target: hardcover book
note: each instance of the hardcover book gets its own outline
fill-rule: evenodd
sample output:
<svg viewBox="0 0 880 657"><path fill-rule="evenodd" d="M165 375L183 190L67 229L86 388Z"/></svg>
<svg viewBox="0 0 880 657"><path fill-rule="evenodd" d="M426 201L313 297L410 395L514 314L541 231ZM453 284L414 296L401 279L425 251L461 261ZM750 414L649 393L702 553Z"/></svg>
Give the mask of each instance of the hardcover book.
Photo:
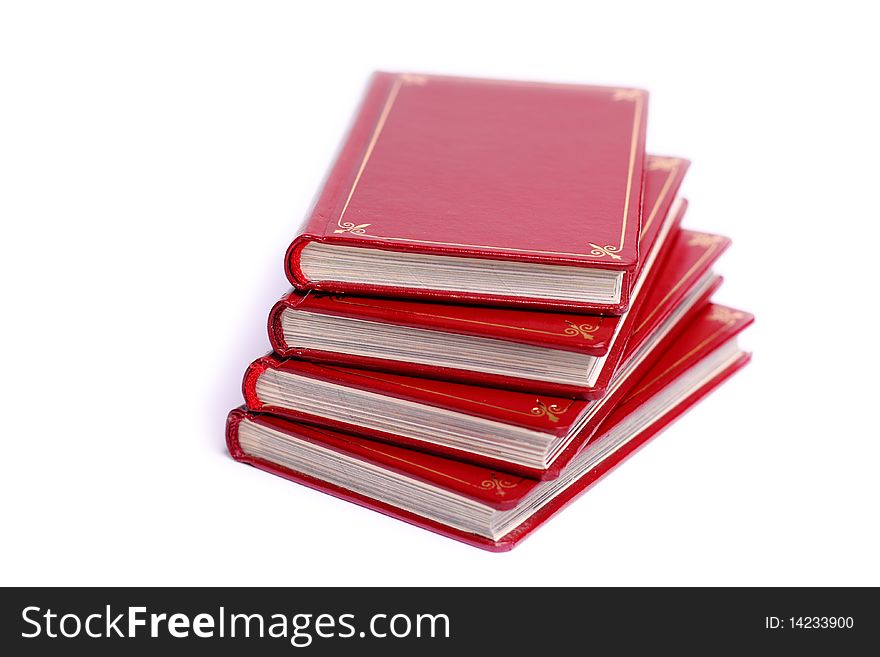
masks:
<svg viewBox="0 0 880 657"><path fill-rule="evenodd" d="M643 258L638 268L629 311L623 316L587 316L570 313L510 308L489 308L421 301L293 291L278 302L269 315L269 335L274 351L282 357L294 357L435 378L578 396L598 395L594 385L602 368L614 369L629 334L624 328L625 316L635 312L653 273L661 263L686 207L683 202L672 205L689 162L677 158L648 156L644 196L646 218L638 237Z"/></svg>
<svg viewBox="0 0 880 657"><path fill-rule="evenodd" d="M510 549L631 454L747 362L750 357L737 346L736 335L751 319L746 313L711 304L684 331L674 345L648 370L636 390L603 422L595 437L572 458L554 481L536 481L494 470L326 429L320 429L240 409L231 412L227 424L227 445L235 459L466 543L494 551Z"/></svg>
<svg viewBox="0 0 880 657"><path fill-rule="evenodd" d="M282 361L272 355L257 360L248 368L243 381L243 395L249 408L356 433L539 478L553 478L578 446L578 437L588 436L611 408L611 402L626 391L626 381L648 364L651 353L674 336L675 325L681 325L700 301L706 299L718 282L713 274L688 267L689 285L679 286L674 295L662 294L674 308L663 312L664 322L641 344L629 343L619 375L608 377L609 395L592 403L578 399L423 378L294 360ZM668 288L677 288L678 281L670 281ZM686 249L685 253L702 248L697 246Z"/></svg>
<svg viewBox="0 0 880 657"><path fill-rule="evenodd" d="M626 311L638 263L647 93L636 89L485 80L379 72L373 77L350 132L330 172L302 234L290 245L285 259L288 277L297 289L372 296L406 297L447 302L619 313Z"/></svg>

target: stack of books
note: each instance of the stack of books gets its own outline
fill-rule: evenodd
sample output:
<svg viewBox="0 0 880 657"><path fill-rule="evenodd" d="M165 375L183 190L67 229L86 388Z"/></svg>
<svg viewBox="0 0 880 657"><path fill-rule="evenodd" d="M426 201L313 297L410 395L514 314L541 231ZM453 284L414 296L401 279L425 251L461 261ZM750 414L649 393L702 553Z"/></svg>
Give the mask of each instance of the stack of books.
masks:
<svg viewBox="0 0 880 657"><path fill-rule="evenodd" d="M227 421L227 444L234 459L490 551L509 549L749 361L736 340L753 316L709 301L722 280L711 268L730 243L727 238L680 227L687 203L677 195L689 163L683 159L645 154L647 92L636 89L500 81L376 73L304 229L288 248L284 268L294 288L270 310L268 326L273 353L255 361L244 373L245 406L232 411Z"/></svg>

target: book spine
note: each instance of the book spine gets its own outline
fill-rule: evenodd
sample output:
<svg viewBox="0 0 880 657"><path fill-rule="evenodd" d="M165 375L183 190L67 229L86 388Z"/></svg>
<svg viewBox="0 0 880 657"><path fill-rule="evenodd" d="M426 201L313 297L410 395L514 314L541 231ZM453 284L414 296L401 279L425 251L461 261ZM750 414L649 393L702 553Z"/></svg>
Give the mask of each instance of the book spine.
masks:
<svg viewBox="0 0 880 657"><path fill-rule="evenodd" d="M282 314L289 309L297 309L306 299L308 295L296 295L290 294L281 299L273 306L268 315L267 326L268 335L273 351L284 358L293 357L305 358L308 350L289 346L285 339L282 323Z"/></svg>
<svg viewBox="0 0 880 657"><path fill-rule="evenodd" d="M231 411L227 417L226 430L226 442L227 448L232 458L238 461L244 461L246 456L240 445L238 434L240 424L248 415L247 411L240 407Z"/></svg>
<svg viewBox="0 0 880 657"><path fill-rule="evenodd" d="M287 250L285 257L284 266L286 275L290 283L298 290L307 290L312 289L311 282L302 271L300 257L302 251L308 243L317 239L315 235L308 233L303 233L294 239Z"/></svg>
<svg viewBox="0 0 880 657"><path fill-rule="evenodd" d="M258 359L249 365L244 375L242 383L242 393L248 409L255 411L260 411L264 405L257 395L256 386L257 381L262 374L268 369L276 367L280 361L272 356L266 356Z"/></svg>
<svg viewBox="0 0 880 657"><path fill-rule="evenodd" d="M283 312L290 306L286 299L282 299L277 302L269 312L267 324L268 335L273 351L285 357L288 346L285 340L281 320Z"/></svg>

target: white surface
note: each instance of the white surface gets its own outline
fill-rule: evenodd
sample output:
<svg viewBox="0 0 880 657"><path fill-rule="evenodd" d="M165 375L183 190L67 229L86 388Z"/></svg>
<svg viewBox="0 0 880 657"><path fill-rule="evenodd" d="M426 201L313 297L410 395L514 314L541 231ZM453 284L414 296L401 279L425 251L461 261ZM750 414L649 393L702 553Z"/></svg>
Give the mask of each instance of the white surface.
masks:
<svg viewBox="0 0 880 657"><path fill-rule="evenodd" d="M880 434L876 425L877 361L878 136L875 21L843 2L824 12L799 3L742 3L720 10L710 3L611 3L594 4L370 3L6 3L0 11L0 186L4 448L0 477L0 584L880 584L877 511ZM332 157L372 68L643 86L651 90L650 152L690 156L688 226L730 234L735 244L717 267L728 278L717 299L756 312L759 322L742 340L756 353L753 364L515 551L505 555L486 554L235 463L224 453L225 411L240 402L239 378L249 360L267 348L265 313L286 287L281 259Z"/></svg>

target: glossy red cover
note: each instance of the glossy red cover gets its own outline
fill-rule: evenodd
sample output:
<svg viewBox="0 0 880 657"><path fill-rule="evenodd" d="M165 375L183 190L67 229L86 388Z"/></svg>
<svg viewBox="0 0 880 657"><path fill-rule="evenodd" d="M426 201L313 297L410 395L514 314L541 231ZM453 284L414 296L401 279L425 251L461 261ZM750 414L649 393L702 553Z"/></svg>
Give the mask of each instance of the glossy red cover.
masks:
<svg viewBox="0 0 880 657"><path fill-rule="evenodd" d="M729 366L641 431L636 436L569 487L525 522L497 541L458 530L391 505L246 454L238 444L238 426L245 417L326 447L347 453L398 472L474 498L499 509L511 507L537 483L524 479L513 479L510 475L460 463L454 460L431 457L418 451L396 448L343 434L318 430L281 419L255 415L243 409L231 411L227 424L227 445L234 458L273 473L421 527L484 549L502 551L510 549L619 464L749 361L749 354L742 353ZM652 367L637 391L615 409L596 433L602 435L714 350L724 343L751 321L751 315L720 306L710 305L687 330L683 339ZM505 497L504 488L495 483L506 478L510 495L501 503L495 497Z"/></svg>
<svg viewBox="0 0 880 657"><path fill-rule="evenodd" d="M357 319L542 346L600 356L608 352L617 324L623 320L618 316L603 315L587 316L565 312L540 311L528 308L493 308L415 300L335 294L295 290L281 299L270 312L268 325L269 335L274 351L283 357L295 357L426 376L437 375L431 367L397 361L305 348L287 344L281 325L281 315L288 309L304 312L342 316ZM644 195L645 220L639 235L639 246L643 256L649 252L658 236L664 219L668 214L689 164L686 159L648 155Z"/></svg>
<svg viewBox="0 0 880 657"><path fill-rule="evenodd" d="M638 240L644 157L647 92L632 89L486 80L406 74L376 73L373 78L352 127L301 234L289 247L285 260L288 277L296 288L377 296L424 298L464 303L598 310L614 314L626 310L633 273L639 262ZM620 304L600 305L566 301L308 280L299 266L300 251L311 241L397 251L618 270L626 272Z"/></svg>

